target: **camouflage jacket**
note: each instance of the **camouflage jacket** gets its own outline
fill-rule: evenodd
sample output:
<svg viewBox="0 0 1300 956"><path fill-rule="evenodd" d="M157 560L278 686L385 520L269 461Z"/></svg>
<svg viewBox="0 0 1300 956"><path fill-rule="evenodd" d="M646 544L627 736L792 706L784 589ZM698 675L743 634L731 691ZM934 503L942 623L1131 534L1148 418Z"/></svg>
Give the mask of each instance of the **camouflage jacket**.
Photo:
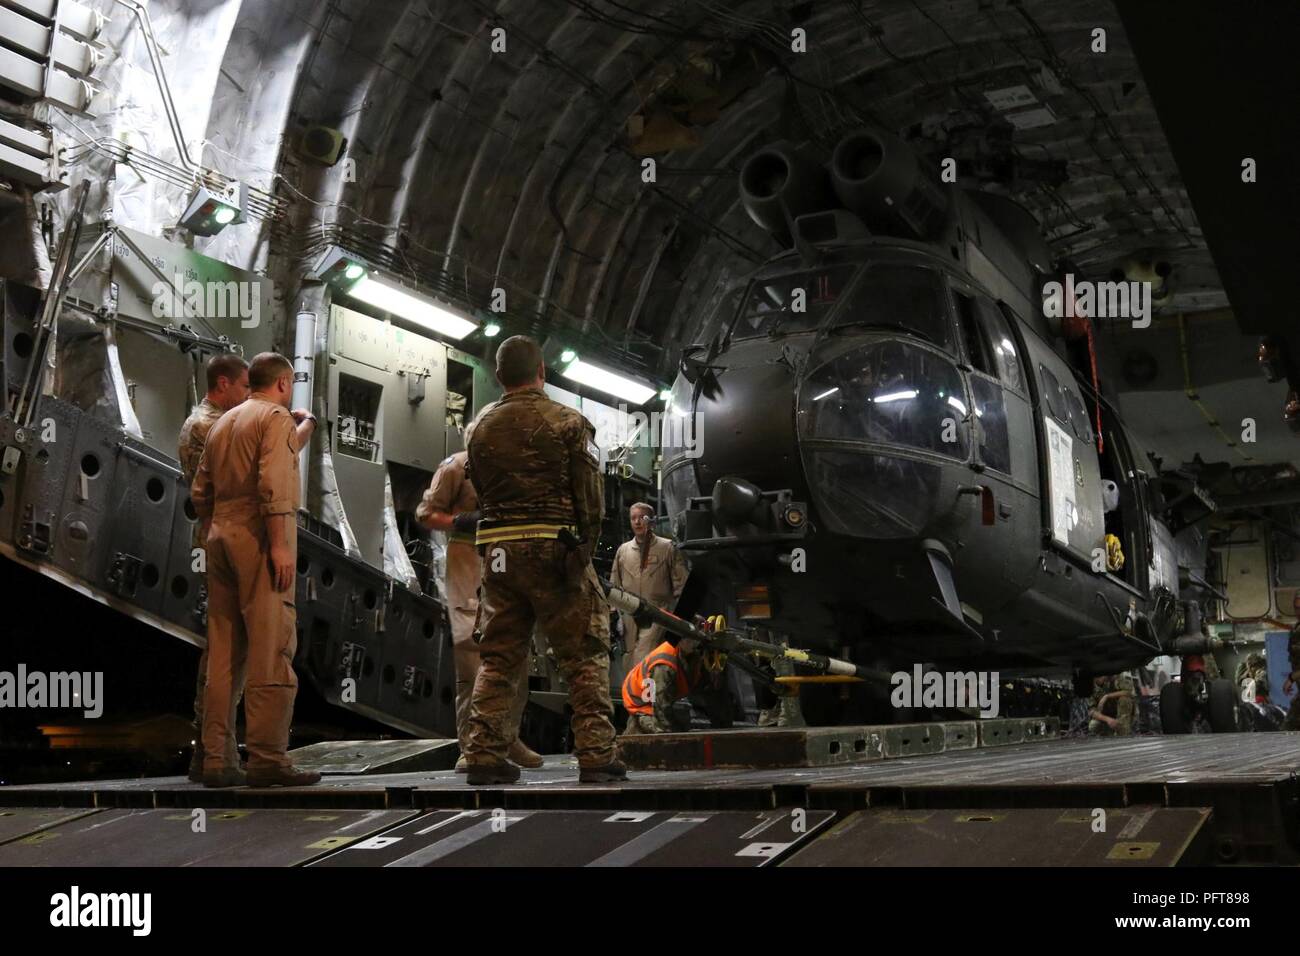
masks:
<svg viewBox="0 0 1300 956"><path fill-rule="evenodd" d="M1114 733L1121 736L1132 734L1136 707L1136 690L1133 679L1126 672L1104 678L1100 685L1095 687L1088 706L1090 715L1094 710L1115 718L1117 723ZM1102 704L1101 700L1105 695L1121 690L1126 694Z"/></svg>
<svg viewBox="0 0 1300 956"><path fill-rule="evenodd" d="M578 536L591 545L599 534L604 504L603 486L598 463L594 426L578 411L548 398L540 389L531 388L509 393L483 409L466 431L467 477L477 492L484 521L490 522L550 522L577 526Z"/></svg>
<svg viewBox="0 0 1300 956"><path fill-rule="evenodd" d="M191 413L184 423L180 432L178 453L183 479L187 487L191 485L198 470L200 460L211 428L223 414L222 410L204 397Z"/></svg>
<svg viewBox="0 0 1300 956"><path fill-rule="evenodd" d="M178 454L182 475L186 489L190 488L197 473L209 432L224 413L221 409L211 402L205 397L194 409L184 423L179 435L178 446ZM196 523L193 530L191 543L195 548L204 546L202 523Z"/></svg>

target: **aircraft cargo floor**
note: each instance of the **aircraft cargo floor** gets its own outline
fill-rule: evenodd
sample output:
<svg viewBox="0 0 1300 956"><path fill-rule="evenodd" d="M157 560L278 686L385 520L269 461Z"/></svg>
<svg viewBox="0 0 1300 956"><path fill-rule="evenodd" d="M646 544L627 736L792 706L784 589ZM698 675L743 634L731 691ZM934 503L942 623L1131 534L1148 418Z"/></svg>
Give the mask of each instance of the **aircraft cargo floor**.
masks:
<svg viewBox="0 0 1300 956"><path fill-rule="evenodd" d="M623 785L579 785L573 758L556 757L511 785L473 789L451 771L330 775L317 787L211 790L177 777L0 787L0 866L53 865L397 865L927 865L1152 865L1298 862L1300 734L1263 733L1098 739L1061 739L834 765L755 769L641 770Z"/></svg>

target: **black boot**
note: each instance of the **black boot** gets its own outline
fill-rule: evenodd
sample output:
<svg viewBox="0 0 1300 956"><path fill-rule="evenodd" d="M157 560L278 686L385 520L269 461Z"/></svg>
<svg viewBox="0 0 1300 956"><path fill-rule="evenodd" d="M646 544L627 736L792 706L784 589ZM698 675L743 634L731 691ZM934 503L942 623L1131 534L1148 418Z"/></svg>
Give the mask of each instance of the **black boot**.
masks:
<svg viewBox="0 0 1300 956"><path fill-rule="evenodd" d="M511 783L518 781L520 777L520 770L518 766L507 762L499 764L470 764L468 768L467 783L472 786L480 786Z"/></svg>
<svg viewBox="0 0 1300 956"><path fill-rule="evenodd" d="M579 783L599 783L627 781L627 767L615 758L610 764L597 767L588 767L580 768Z"/></svg>

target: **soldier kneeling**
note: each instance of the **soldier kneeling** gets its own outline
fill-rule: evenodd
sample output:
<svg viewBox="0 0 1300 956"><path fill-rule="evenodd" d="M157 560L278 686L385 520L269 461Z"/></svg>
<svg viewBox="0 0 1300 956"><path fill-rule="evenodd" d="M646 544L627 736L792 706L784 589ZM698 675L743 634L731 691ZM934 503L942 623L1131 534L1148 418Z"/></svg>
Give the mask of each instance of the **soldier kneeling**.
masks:
<svg viewBox="0 0 1300 956"><path fill-rule="evenodd" d="M660 644L628 672L622 685L622 699L629 716L625 734L672 732L678 729L689 729L689 717L682 728L680 719L674 719L674 703L683 702L704 680L703 653L697 641L683 637L676 647L667 642Z"/></svg>
<svg viewBox="0 0 1300 956"><path fill-rule="evenodd" d="M1136 702L1133 679L1126 673L1094 678L1094 693L1089 703L1089 734L1101 736L1127 736L1132 735Z"/></svg>

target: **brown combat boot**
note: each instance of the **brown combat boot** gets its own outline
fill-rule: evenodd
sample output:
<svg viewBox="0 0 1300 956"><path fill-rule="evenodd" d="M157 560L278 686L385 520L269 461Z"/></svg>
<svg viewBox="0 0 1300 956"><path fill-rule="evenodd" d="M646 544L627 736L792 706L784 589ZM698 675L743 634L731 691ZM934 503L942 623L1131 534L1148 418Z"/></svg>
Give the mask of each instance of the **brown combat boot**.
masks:
<svg viewBox="0 0 1300 956"><path fill-rule="evenodd" d="M506 762L499 764L488 764L470 765L467 772L467 783L472 786L480 786L513 783L520 779L520 769L513 764Z"/></svg>
<svg viewBox="0 0 1300 956"><path fill-rule="evenodd" d="M538 769L544 765L544 758L530 748L520 739L516 738L507 750L507 757L509 761L525 769Z"/></svg>
<svg viewBox="0 0 1300 956"><path fill-rule="evenodd" d="M247 785L246 773L238 768L225 767L218 771L206 771L201 774L201 781L206 788L227 788Z"/></svg>
<svg viewBox="0 0 1300 956"><path fill-rule="evenodd" d="M463 774L468 772L469 766L467 759L462 752L455 765L454 772L458 774Z"/></svg>
<svg viewBox="0 0 1300 956"><path fill-rule="evenodd" d="M315 771L303 770L291 765L281 767L249 769L247 776L248 785L252 787L302 786L317 784L321 779L321 774Z"/></svg>
<svg viewBox="0 0 1300 956"><path fill-rule="evenodd" d="M580 768L579 783L599 783L627 781L627 767L615 757L611 763L603 766Z"/></svg>

